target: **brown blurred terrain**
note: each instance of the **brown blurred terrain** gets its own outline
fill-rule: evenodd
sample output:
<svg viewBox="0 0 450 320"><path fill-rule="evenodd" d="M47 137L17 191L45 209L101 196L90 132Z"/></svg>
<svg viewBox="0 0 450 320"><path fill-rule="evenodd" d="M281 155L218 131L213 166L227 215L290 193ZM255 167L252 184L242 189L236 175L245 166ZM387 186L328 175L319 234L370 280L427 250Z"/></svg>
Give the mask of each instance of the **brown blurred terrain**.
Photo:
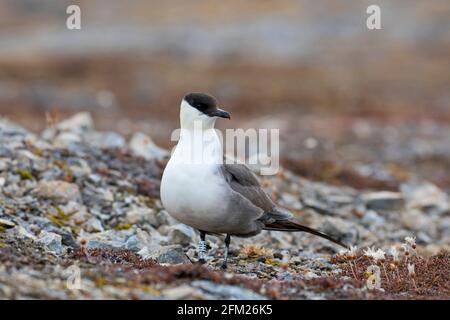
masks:
<svg viewBox="0 0 450 320"><path fill-rule="evenodd" d="M4 0L0 4L0 113L37 132L45 126L45 113L61 118L80 110L92 111L99 128L118 131L127 136L136 131L143 131L151 135L159 145L170 147L169 135L178 124L178 106L182 96L189 91L204 91L215 95L225 108L233 113L233 121L221 126L281 128L283 164L306 177L364 188L396 189L398 182L409 178L411 174L426 178L445 188L450 188L450 37L450 2L443 0L402 2L383 0L378 1L382 11L382 30L368 31L365 24L368 1L234 1L105 1ZM70 31L65 28L67 6L78 2L82 11L82 30Z"/></svg>

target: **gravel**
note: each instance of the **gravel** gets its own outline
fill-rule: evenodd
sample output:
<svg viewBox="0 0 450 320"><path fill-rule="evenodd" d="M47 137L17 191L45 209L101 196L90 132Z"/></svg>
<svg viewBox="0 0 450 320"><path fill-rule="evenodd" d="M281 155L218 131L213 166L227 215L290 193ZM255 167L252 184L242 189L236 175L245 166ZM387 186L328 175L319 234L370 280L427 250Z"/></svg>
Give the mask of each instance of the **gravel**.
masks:
<svg viewBox="0 0 450 320"><path fill-rule="evenodd" d="M127 143L124 138L113 132L97 132L90 113L80 113L45 130L39 136L4 119L0 120L0 298L46 298L67 299L90 298L151 298L239 299L294 298L313 298L317 299L342 297L352 291L363 297L367 290L348 281L341 275L342 266L331 259L340 251L336 246L324 240L302 233L280 233L264 231L253 238L233 238L230 250L228 273L220 271L223 254L223 238L207 236L208 260L204 267L196 263L197 231L174 220L163 208L159 199L159 183L169 152L154 145L151 138L138 133ZM262 179L267 192L276 200L294 213L297 220L328 233L345 242L363 248L371 245L383 248L401 244L406 236L417 235L418 252L426 257L450 248L449 194L430 183L413 178L402 184L398 191L354 189L305 179L282 168L280 174ZM66 282L72 270L79 271L81 290L71 290ZM323 281L334 281L340 293Z"/></svg>

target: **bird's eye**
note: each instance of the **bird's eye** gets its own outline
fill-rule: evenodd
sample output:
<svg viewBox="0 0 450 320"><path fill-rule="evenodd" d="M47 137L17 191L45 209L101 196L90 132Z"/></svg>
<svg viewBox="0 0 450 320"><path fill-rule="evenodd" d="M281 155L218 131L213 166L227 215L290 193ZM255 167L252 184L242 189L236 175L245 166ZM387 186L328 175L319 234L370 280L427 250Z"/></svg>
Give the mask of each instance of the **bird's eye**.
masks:
<svg viewBox="0 0 450 320"><path fill-rule="evenodd" d="M196 107L198 110L203 112L207 110L208 106L202 103L198 103L197 102Z"/></svg>

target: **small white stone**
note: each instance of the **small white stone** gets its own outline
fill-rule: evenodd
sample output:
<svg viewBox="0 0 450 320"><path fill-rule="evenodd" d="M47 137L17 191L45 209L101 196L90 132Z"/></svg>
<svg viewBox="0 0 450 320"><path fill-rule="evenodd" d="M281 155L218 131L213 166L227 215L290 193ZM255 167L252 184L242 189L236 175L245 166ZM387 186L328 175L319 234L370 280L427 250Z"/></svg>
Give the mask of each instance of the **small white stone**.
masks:
<svg viewBox="0 0 450 320"><path fill-rule="evenodd" d="M133 135L129 143L129 147L133 154L137 156L140 156L148 160L156 159L160 159L165 157L169 155L169 151L164 149L157 146L150 137L142 133L138 132Z"/></svg>
<svg viewBox="0 0 450 320"><path fill-rule="evenodd" d="M76 184L70 183L63 181L49 181L41 180L33 192L39 197L53 200L57 202L64 203L71 201L80 201L81 195L78 187Z"/></svg>
<svg viewBox="0 0 450 320"><path fill-rule="evenodd" d="M3 227L7 229L14 228L15 226L15 224L11 221L5 219L1 219L0 217L0 227Z"/></svg>
<svg viewBox="0 0 450 320"><path fill-rule="evenodd" d="M82 132L92 130L94 127L94 122L92 117L90 113L88 112L80 112L78 113L77 113L71 117L57 124L57 129L61 131L65 131L81 133Z"/></svg>
<svg viewBox="0 0 450 320"><path fill-rule="evenodd" d="M304 276L305 279L308 280L320 277L318 275L311 271L309 271L305 273Z"/></svg>
<svg viewBox="0 0 450 320"><path fill-rule="evenodd" d="M154 213L152 209L145 207L139 207L133 206L126 214L126 218L127 222L131 224L135 224L149 219L152 214Z"/></svg>

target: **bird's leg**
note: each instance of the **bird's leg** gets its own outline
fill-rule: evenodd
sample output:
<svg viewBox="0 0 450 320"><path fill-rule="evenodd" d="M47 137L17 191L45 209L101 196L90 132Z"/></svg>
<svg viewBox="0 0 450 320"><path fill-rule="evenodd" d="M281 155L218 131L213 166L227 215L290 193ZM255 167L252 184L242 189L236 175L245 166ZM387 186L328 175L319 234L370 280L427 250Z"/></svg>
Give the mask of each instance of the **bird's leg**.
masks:
<svg viewBox="0 0 450 320"><path fill-rule="evenodd" d="M225 240L225 246L224 259L223 263L221 267L223 269L227 269L227 262L229 249L230 241L231 243L231 238L229 234L227 234Z"/></svg>
<svg viewBox="0 0 450 320"><path fill-rule="evenodd" d="M206 244L205 239L206 235L204 231L200 231L200 239L198 247L198 252L199 262L203 264L207 261L205 259L206 253Z"/></svg>

